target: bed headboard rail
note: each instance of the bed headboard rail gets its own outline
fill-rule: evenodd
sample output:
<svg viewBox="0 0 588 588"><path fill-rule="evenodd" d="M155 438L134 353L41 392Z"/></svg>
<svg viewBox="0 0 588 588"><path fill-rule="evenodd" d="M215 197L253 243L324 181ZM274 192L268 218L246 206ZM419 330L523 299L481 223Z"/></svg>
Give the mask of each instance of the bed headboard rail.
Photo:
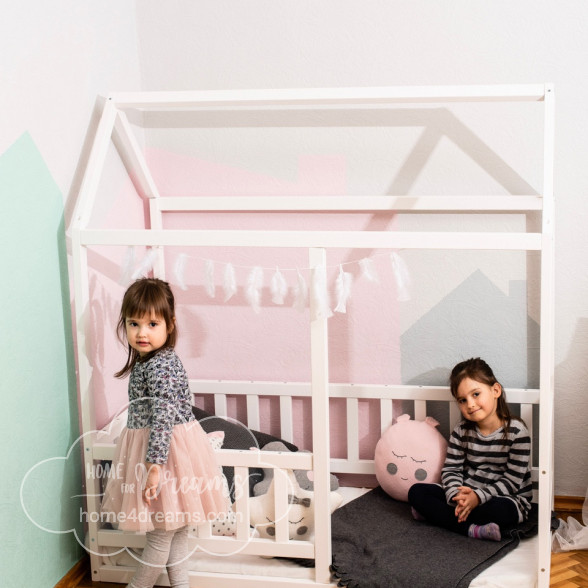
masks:
<svg viewBox="0 0 588 588"><path fill-rule="evenodd" d="M368 384L329 384L330 403L343 402L345 406L345 422L333 423L345 449L345 456L331 456L330 467L332 473L374 475L373 449L381 433L390 426L399 415L408 412L416 420L422 420L434 410L435 417L447 424L442 433L447 435L449 430L460 420L460 412L447 386L386 385ZM196 400L212 397L214 413L221 417L241 418L249 428L271 433L308 449L299 439L295 438L294 403L297 399L312 400L311 384L301 382L233 381L218 380L214 381L190 380L190 388ZM508 389L508 399L514 414L519 415L528 426L532 440L538 424L539 389ZM279 407L279 417L275 430L270 431L262 424L268 422L261 405L262 398L273 398ZM366 403L375 404L374 413L379 412L378 431L374 427L373 419L362 419L362 406ZM245 407L245 418L234 411L236 405ZM533 481L538 481L538 468L533 466ZM366 438L371 438L371 443L366 443ZM536 464L534 455L531 463Z"/></svg>

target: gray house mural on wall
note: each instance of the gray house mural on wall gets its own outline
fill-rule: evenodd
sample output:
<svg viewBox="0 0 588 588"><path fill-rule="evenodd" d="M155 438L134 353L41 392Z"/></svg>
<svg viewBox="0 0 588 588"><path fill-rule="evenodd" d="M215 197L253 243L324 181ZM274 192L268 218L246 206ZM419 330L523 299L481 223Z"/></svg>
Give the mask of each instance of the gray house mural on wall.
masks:
<svg viewBox="0 0 588 588"><path fill-rule="evenodd" d="M527 314L527 301L526 282L522 280L511 281L508 296L480 270L473 273L426 314L412 325L401 337L401 351L402 381L408 384L429 385L446 385L451 368L459 361L476 356L484 358L492 368L508 394L508 388L536 388L540 384L532 374L538 374L539 358L539 325ZM427 415L439 419L441 432L446 434L450 428L446 416L436 409L433 403L427 403Z"/></svg>

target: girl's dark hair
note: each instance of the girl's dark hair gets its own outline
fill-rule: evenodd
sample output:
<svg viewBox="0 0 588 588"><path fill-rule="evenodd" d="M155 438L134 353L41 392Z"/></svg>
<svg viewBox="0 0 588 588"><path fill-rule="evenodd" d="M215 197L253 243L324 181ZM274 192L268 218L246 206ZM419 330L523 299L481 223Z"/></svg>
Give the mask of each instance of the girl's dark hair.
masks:
<svg viewBox="0 0 588 588"><path fill-rule="evenodd" d="M128 354L126 364L115 376L119 378L125 377L139 360L148 360L155 352L142 359L138 351L131 347L126 338L126 318L131 317L138 318L152 314L163 319L168 330L168 336L162 348L174 348L177 338L177 329L175 325L175 303L173 294L168 283L156 278L141 278L133 283L127 290L124 295L116 331L120 341L128 346Z"/></svg>
<svg viewBox="0 0 588 588"><path fill-rule="evenodd" d="M504 389L498 381L489 365L482 358L472 358L456 364L451 373L449 380L452 396L457 399L457 394L458 388L462 381L467 378L483 383L491 387L496 384L500 385L501 393L497 400L497 414L502 421L505 435L508 433L512 418L513 420L506 398Z"/></svg>

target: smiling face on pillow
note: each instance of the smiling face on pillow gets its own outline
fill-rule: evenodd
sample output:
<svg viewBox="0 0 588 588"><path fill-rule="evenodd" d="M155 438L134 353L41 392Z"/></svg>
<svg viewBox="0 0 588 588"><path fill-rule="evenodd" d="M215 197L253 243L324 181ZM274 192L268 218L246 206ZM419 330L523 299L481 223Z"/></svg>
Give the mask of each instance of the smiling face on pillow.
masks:
<svg viewBox="0 0 588 588"><path fill-rule="evenodd" d="M435 428L439 424L435 419L428 417L423 421L411 421L409 415L401 415L395 424L388 428L377 443L375 454L375 468L377 480L384 491L394 498L401 501L407 501L409 488L417 482L439 483L441 472L445 459L447 448L447 442Z"/></svg>

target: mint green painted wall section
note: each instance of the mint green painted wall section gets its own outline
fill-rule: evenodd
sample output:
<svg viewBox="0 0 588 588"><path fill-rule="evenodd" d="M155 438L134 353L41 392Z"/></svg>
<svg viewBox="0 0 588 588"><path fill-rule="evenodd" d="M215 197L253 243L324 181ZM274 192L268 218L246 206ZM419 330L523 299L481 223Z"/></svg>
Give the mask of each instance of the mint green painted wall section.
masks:
<svg viewBox="0 0 588 588"><path fill-rule="evenodd" d="M0 272L2 283L0 290L0 340L2 427L2 454L3 474L0 478L0 511L3 542L0 558L0 585L8 587L53 587L84 554L71 529L75 529L81 538L83 533L80 523L81 489L81 463L78 443L78 417L65 240L63 224L63 198L30 135L25 132L0 158L0 196L2 207L0 218ZM23 502L33 522L28 517L21 501L21 484L27 476L22 490ZM65 457L73 445L69 459L43 460Z"/></svg>

